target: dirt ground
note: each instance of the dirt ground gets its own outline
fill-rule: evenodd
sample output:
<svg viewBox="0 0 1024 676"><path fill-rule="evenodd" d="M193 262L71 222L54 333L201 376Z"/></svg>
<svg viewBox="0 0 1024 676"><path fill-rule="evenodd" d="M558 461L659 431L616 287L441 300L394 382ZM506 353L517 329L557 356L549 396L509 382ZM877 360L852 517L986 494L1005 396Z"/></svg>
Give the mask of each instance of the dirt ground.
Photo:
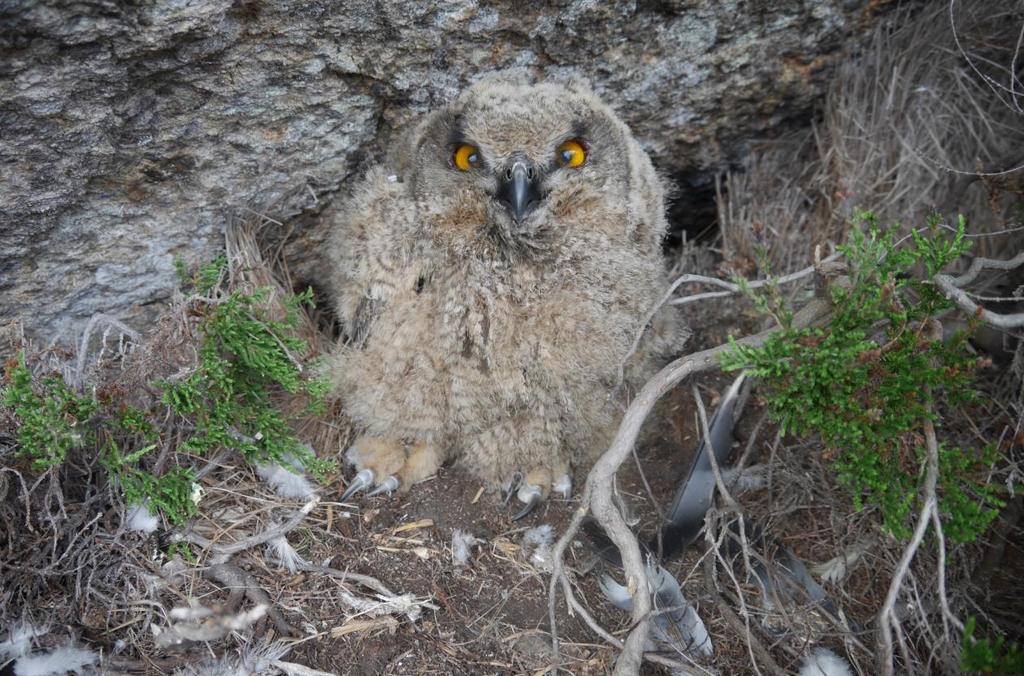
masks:
<svg viewBox="0 0 1024 676"><path fill-rule="evenodd" d="M514 499L507 504L499 494L483 492L481 484L462 470L449 467L403 494L354 500L352 506L329 502L344 488L339 482L329 486L312 518L318 527L295 530L289 539L305 559L375 577L395 591L430 599L436 607L419 620L332 637L329 630L344 625L352 612L331 600L333 579L303 572L284 580L256 556L248 556L254 574L271 588L280 588L282 605L293 626L327 634L296 644L288 659L300 664L341 674L406 674L411 673L492 674L544 672L552 661L548 615L548 581L545 562L532 561L520 542L528 529L550 524L556 536L563 532L578 500L552 498L519 523L510 519L519 506ZM561 597L555 607L561 646L561 665L577 674L606 673L615 652L604 644L578 618L569 615ZM597 571L603 568L584 538L572 547L569 561L582 599L602 625L616 633L628 629L628 616L604 601L597 584ZM654 495L663 503L669 500L692 455L666 440L648 447L641 457ZM654 511L635 467L623 471L623 492L643 522L653 524ZM455 528L480 539L467 566L458 569L452 562L451 543ZM324 524L327 508L334 514L329 532ZM693 441L692 429L681 429ZM577 473L577 489L585 476Z"/></svg>
<svg viewBox="0 0 1024 676"><path fill-rule="evenodd" d="M291 574L269 547L249 547L229 560L267 594L291 633L290 637L270 618L217 640L167 647L143 627L172 625L171 610L202 606L218 617L249 608L229 586L204 578L205 567L219 562L216 548L277 527L304 503L279 497L238 456L215 457L203 483L200 517L189 528L214 544L188 548L188 561L168 562L170 531L144 535L119 528L118 506L109 504L105 530L97 531L97 548L110 547L99 563L123 578L123 599L76 596L80 616L64 623L64 632L105 655L105 666L115 673L240 673L224 666L277 650L289 664L336 674L539 674L547 673L600 674L609 672L617 652L569 610L560 592L554 607L560 650L554 660L548 611L550 556L523 544L530 529L550 525L557 540L572 517L588 468L576 468L574 498L549 500L520 522L511 521L519 503L485 491L478 481L455 466L405 492L339 503L350 469L318 488L319 501L286 539L306 565ZM869 670L874 617L884 597L899 544L881 534L874 513L852 511L850 497L827 470L826 451L819 443L779 438L755 389L737 426L733 461L750 446L748 465L772 466L767 483L736 494L745 514L811 567L865 544L870 553L843 578L823 585L842 612L845 630L815 619L811 604L773 608L750 578L719 568L711 584L706 571L707 543L703 537L678 557L664 562L709 630L716 651L712 663L690 662L694 673L749 674L749 637L757 637L784 671L796 671L809 645L825 645ZM621 467L617 485L626 513L641 542L651 542L663 520L661 514L685 476L699 437L690 381L682 383L656 409L635 461ZM1024 602L1016 582L1024 572L1024 536L1011 508L1005 528L995 528L991 543L958 551L950 569L960 602L979 604L1011 639L1024 636L1019 612ZM628 615L605 600L598 583L601 574L622 575L597 555L589 539L580 535L565 559L575 595L602 628L623 639L630 628ZM744 299L725 299L686 308L687 324L704 328L688 339L687 352L722 343L728 335L755 332L760 321ZM1013 424L1010 410L1000 409L994 393L964 413L975 421L961 431L987 438L998 427ZM376 609L374 591L338 577L345 572L371 576L393 594L411 599L416 616ZM36 617L68 617L69 590L80 583L66 577L53 583L49 596L34 609ZM733 378L715 371L694 380L710 411ZM456 529L477 538L468 563L459 567L452 559L452 538ZM997 388L999 369L994 367L980 386ZM735 623L737 611L748 611L749 628ZM670 673L663 667L647 664L644 673ZM75 510L75 493L64 491L69 510ZM977 578L972 581L957 566L971 566ZM370 605L353 606L353 595ZM334 435L340 451L346 436Z"/></svg>
<svg viewBox="0 0 1024 676"><path fill-rule="evenodd" d="M304 563L290 573L272 546L249 546L229 560L267 595L281 622L269 617L213 640L165 646L152 629L174 625L176 612L202 607L218 619L255 607L230 585L206 578L207 567L223 560L216 549L280 526L306 501L281 498L239 457L228 454L194 461L211 470L204 476L200 515L186 530L208 541L188 547L184 557L168 558L173 531L160 530L148 536L123 529L119 499L106 488L89 497L95 459L76 459L65 478L62 508L66 519L84 519L92 503L106 510L80 558L35 598L29 619L44 619L55 636L69 636L104 655L104 666L113 673L255 674L254 660L271 653L290 665L336 674L481 674L608 673L617 654L558 594L554 608L560 651L554 659L548 610L551 556L523 544L525 535L547 525L557 540L574 514L588 467L576 468L573 498L549 500L520 522L511 521L519 503L485 491L478 481L455 466L403 493L338 502L352 471L347 467L316 490L320 499L285 538ZM821 619L813 603L772 603L737 564L708 573L709 548L703 536L676 558L663 562L709 630L716 654L709 664L678 654L694 673L750 674L752 641L764 646L782 671L795 672L810 646L827 646L870 674L875 619L903 545L881 531L876 513L852 509L852 499L828 467L828 450L814 440L780 438L755 388L737 425L733 462L750 448L748 466L770 467L766 482L735 493L745 515L812 568L847 552L858 552L847 573L822 585L841 615L842 627ZM692 384L711 412L733 377L714 371L680 385L655 409L635 459L620 468L617 485L627 518L641 542L651 542L662 523L662 514L687 471L699 438ZM1020 614L1024 599L1017 583L1024 572L1024 542L1018 498L984 542L952 551L947 568L953 600L961 611L978 613L1013 640L1024 637ZM580 535L568 550L566 564L576 597L601 627L622 640L630 629L628 614L606 602L597 580L605 572L622 581L620 573L597 555L589 538ZM685 307L685 322L696 330L682 350L693 352L760 329L761 321L747 300L727 298ZM977 384L983 395L947 424L955 439L990 439L1017 423L1012 409L1000 403L1005 391L1005 368L994 365ZM381 608L376 590L342 576L347 573L370 576L392 596L406 599L406 611ZM458 530L477 538L468 562L460 567L452 559L453 533ZM324 458L339 459L348 437L335 431L333 446L313 444ZM20 500L16 484L0 482L8 506ZM939 637L914 637L923 653ZM647 664L644 673L669 673L665 667ZM704 252L704 269L714 266L714 257ZM8 555L5 575L18 564ZM935 569L926 557L921 575Z"/></svg>

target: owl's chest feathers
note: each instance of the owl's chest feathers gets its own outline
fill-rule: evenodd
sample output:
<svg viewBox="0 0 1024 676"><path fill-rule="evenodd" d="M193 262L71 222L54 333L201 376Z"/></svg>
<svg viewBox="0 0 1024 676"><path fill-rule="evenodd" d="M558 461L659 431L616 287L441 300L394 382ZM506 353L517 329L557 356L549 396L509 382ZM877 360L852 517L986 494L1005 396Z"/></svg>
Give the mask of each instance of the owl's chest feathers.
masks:
<svg viewBox="0 0 1024 676"><path fill-rule="evenodd" d="M465 261L433 276L430 281L430 294L437 305L437 338L443 342L442 352L449 355L457 371L468 368L501 377L529 377L532 371L551 371L573 366L586 368L590 350L580 349L585 345L599 346L604 352L603 359L616 347L618 328L604 323L605 314L601 294L576 279L572 273L554 267L544 270L522 266L484 266L475 261Z"/></svg>
<svg viewBox="0 0 1024 676"><path fill-rule="evenodd" d="M647 306L632 299L635 281L627 278L644 275L645 271L621 264L622 254L605 235L593 231L587 238L570 238L552 259L528 260L460 255L452 249L440 250L426 237L412 239L422 249L411 251L396 265L394 291L385 304L375 340L377 350L397 349L403 364L434 363L431 371L456 381L473 381L476 388L486 382L520 391L542 381L546 388L562 389L561 383L606 380L609 364L617 364L619 355L625 355L639 319L622 309L636 303L638 314ZM610 271L610 266L625 272L627 279Z"/></svg>

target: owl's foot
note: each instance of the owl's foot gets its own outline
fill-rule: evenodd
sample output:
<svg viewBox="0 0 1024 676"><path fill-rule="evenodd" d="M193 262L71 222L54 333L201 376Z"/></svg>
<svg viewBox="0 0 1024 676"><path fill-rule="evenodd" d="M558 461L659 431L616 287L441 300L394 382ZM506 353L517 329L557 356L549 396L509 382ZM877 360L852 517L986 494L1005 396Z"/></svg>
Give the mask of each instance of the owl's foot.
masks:
<svg viewBox="0 0 1024 676"><path fill-rule="evenodd" d="M346 460L359 470L340 499L344 502L363 489L377 486L366 495L372 496L397 490L405 491L412 485L433 475L445 460L434 445L424 441L404 442L400 440L380 437L365 436L358 439L346 453Z"/></svg>
<svg viewBox="0 0 1024 676"><path fill-rule="evenodd" d="M567 500L571 494L571 479L568 473L560 474L552 483L552 473L547 469L536 469L524 474L518 473L507 483L507 500L514 494L525 505L512 517L512 521L518 521L530 514L538 504L547 498L550 493L555 493Z"/></svg>

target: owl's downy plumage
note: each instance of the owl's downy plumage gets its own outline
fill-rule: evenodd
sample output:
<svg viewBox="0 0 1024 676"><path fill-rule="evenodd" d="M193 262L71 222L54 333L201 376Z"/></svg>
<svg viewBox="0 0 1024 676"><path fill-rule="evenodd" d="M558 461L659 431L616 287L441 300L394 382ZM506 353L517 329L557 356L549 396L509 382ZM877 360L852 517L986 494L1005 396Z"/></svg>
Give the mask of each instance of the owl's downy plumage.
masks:
<svg viewBox="0 0 1024 676"><path fill-rule="evenodd" d="M621 417L625 388L616 388L619 368L645 316L668 287L660 244L666 229L664 188L651 163L625 124L579 81L531 83L525 75L505 73L481 80L448 106L429 115L408 133L387 164L370 170L335 222L327 254L334 300L347 338L330 362L330 376L348 414L362 433L346 456L378 484L393 475L404 488L430 475L452 458L492 486L508 486L517 476L524 479L521 500L566 488L571 468L594 458L607 447ZM675 322L667 311L659 315L627 369L627 384L647 376L674 339Z"/></svg>

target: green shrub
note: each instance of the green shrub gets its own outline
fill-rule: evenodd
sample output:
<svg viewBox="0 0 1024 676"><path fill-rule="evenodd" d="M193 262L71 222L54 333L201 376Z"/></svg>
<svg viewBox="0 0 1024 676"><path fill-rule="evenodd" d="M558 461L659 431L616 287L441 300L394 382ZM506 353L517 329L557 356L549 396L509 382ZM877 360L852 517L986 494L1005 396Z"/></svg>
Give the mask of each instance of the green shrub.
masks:
<svg viewBox="0 0 1024 676"><path fill-rule="evenodd" d="M161 510L172 523L182 524L195 514L195 505L190 499L193 476L189 469L177 468L158 477L140 468L140 461L157 447L158 434L144 411L121 404L103 405L91 397L74 393L59 376L46 377L36 386L26 365L24 353L20 353L8 368L0 402L14 411L18 419L16 456L30 459L33 470L46 470L60 466L73 448L98 449L100 462L121 489L128 504L145 503L151 511ZM121 453L124 446L138 448L126 454Z"/></svg>
<svg viewBox="0 0 1024 676"><path fill-rule="evenodd" d="M944 236L933 220L924 234L914 232L908 242L895 242L896 229L881 232L872 214L860 214L866 232L854 227L850 243L840 248L848 263L848 278L829 285L832 314L827 326L799 329L788 326L787 313L773 312L773 316L783 317L784 326L760 347L736 345L722 360L726 370L745 369L763 381L770 412L786 432L801 435L818 434L828 446L840 481L852 488L857 510L867 501L879 508L886 527L901 538L909 536L908 516L915 507L924 473L923 423L927 418L938 424L937 399L941 394L951 406L972 398L970 385L978 360L966 350L967 331L937 341L929 332L929 323L952 305L926 281L968 249L963 218L954 236ZM987 527L1001 504L996 488L983 480L995 459L995 448L972 450L942 445L940 451L939 505L951 541L971 541ZM924 272L920 279L913 274L916 268Z"/></svg>
<svg viewBox="0 0 1024 676"><path fill-rule="evenodd" d="M163 384L164 400L174 411L192 424L193 431L184 444L184 449L200 455L218 447L236 449L251 462L276 462L288 467L297 462L320 478L333 467L332 463L321 461L295 435L285 416L272 405L273 393L281 391L307 397L310 413L322 410L322 399L327 387L324 381L303 377L301 361L308 356L309 345L296 335L301 306L313 304L311 290L284 298L284 317L274 319L267 303L270 289L258 289L249 294L235 291L197 302L195 311L199 313L199 364L193 373L181 381ZM222 259L201 268L196 277L196 289L205 294L213 292L221 273Z"/></svg>
<svg viewBox="0 0 1024 676"><path fill-rule="evenodd" d="M964 671L988 674L1024 674L1024 654L1015 643L1005 646L1005 637L999 636L993 641L986 639L975 639L976 617L970 616L965 623L963 635L961 665Z"/></svg>
<svg viewBox="0 0 1024 676"><path fill-rule="evenodd" d="M284 315L276 319L268 302L270 290L220 292L226 260L222 257L200 268L190 277L183 262L175 262L179 273L195 289L188 311L198 314L199 360L196 370L177 383L161 383L164 403L179 416L177 421L187 432L180 450L202 455L215 448L237 449L251 462L276 462L294 470L297 464L321 478L334 464L319 460L295 435L286 418L272 403L275 392L304 397L310 412L322 411L326 383L303 376L302 362L310 348L296 333L302 305L312 305L312 291L284 298ZM76 393L58 376L46 377L35 383L22 353L7 363L5 385L0 392L0 404L9 408L17 418L17 456L29 460L34 471L60 467L72 449L94 452L129 504L144 503L152 512L161 511L171 523L181 525L197 513L192 496L195 475L189 467L173 467L157 476L147 469L148 457L162 444L156 422L165 420L166 409L158 406L147 412L113 398Z"/></svg>
<svg viewBox="0 0 1024 676"><path fill-rule="evenodd" d="M17 429L18 448L16 455L30 460L34 469L43 470L60 465L71 450L91 443L92 433L89 425L97 407L91 398L75 394L60 377L49 377L43 380L39 392L33 388L32 377L26 365L24 353L20 353L7 366L6 375L7 386L3 388L0 402L14 411L20 422Z"/></svg>

